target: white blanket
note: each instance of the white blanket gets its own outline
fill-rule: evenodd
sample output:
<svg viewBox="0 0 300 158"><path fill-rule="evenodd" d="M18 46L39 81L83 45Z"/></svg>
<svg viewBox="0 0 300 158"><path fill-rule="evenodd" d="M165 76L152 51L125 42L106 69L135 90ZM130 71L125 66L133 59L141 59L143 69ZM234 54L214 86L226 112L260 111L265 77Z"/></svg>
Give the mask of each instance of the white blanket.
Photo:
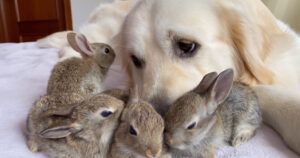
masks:
<svg viewBox="0 0 300 158"><path fill-rule="evenodd" d="M40 153L32 153L27 149L26 140L23 132L25 127L27 115L32 105L39 97L44 95L46 91L47 82L52 68L57 60L57 49L38 49L35 45L35 43L23 43L19 44L0 44L0 158L23 158L34 157L39 158L46 157ZM235 148L228 146L223 147L218 150L218 157L221 158L297 158L298 156L286 147L279 135L267 126L263 125L258 131L254 138L247 143L239 147ZM117 61L112 67L106 82L106 88L120 88L124 87L124 79Z"/></svg>

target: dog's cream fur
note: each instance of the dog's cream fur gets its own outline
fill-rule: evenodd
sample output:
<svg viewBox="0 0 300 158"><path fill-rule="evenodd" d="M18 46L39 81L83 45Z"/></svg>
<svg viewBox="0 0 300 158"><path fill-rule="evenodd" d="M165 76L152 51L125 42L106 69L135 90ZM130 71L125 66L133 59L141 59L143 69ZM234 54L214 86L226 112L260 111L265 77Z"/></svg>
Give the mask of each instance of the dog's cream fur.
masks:
<svg viewBox="0 0 300 158"><path fill-rule="evenodd" d="M299 133L300 129L300 91L290 90L285 89L272 86L259 85L254 87L254 89L258 96L261 106L263 117L264 122L268 124L274 128L278 133L280 133L286 143L295 151L300 154L300 137Z"/></svg>
<svg viewBox="0 0 300 158"><path fill-rule="evenodd" d="M129 77L133 83L138 85L139 91L143 98L163 106L171 103L184 93L194 88L205 74L212 71L220 72L228 68L233 68L235 72L235 79L252 85L259 95L263 109L265 121L281 134L289 146L300 153L298 132L300 131L300 126L296 126L300 121L300 100L294 97L296 92L284 91L288 89L295 89L300 81L300 40L297 34L284 24L277 20L263 4L260 0L140 0L136 5L134 0L117 1L109 5L108 9L99 8L91 17L90 23L85 26L87 31L82 31L90 41L106 42L111 40L115 48L121 55ZM190 58L181 58L175 55L172 43L175 37L198 42L201 46L196 55ZM134 55L146 62L143 68L135 68L131 60L130 55ZM124 14L110 14L118 9ZM119 8L121 2L129 4ZM271 85L270 87L262 86L256 89L257 85ZM123 24L123 19L129 10L130 11ZM289 108L294 110L285 110L287 102ZM279 113L273 113L272 110L283 111ZM129 8L135 4L134 9ZM46 38L44 42L51 40ZM110 19L115 22L109 23ZM277 89L273 92L272 88Z"/></svg>
<svg viewBox="0 0 300 158"><path fill-rule="evenodd" d="M299 81L300 77L300 66L298 66L300 61L300 47L299 39L296 34L289 30L287 27L283 30L273 16L260 0L187 0L183 1L177 0L150 0L146 1L141 1L137 6L129 15L124 24L120 37L124 62L129 62L128 68L134 83L138 84L144 95L148 99L162 99L168 105L184 93L193 88L198 84L204 74L213 71L219 72L229 67L234 69L236 73L235 79L252 85L261 84L273 85L283 87L295 88ZM200 43L201 47L194 57L182 59L175 55L172 45L173 35L183 39L186 39ZM140 70L135 68L128 57L133 54L146 61L145 68Z"/></svg>
<svg viewBox="0 0 300 158"><path fill-rule="evenodd" d="M130 13L124 23L120 36L121 53L129 74L134 84L138 85L141 94L144 98L162 106L168 105L184 93L194 88L205 74L212 71L220 72L227 68L233 68L235 72L235 79L253 85L270 85L287 89L295 89L300 80L300 39L292 30L275 18L260 0L149 0L140 1ZM300 99L296 99L293 94L278 90L274 92L269 89L260 88L259 93L265 115L265 121L281 134L289 146L300 153L300 138L298 133L300 129ZM181 58L175 55L172 43L175 37L198 42L201 46L196 55L190 58ZM144 68L136 68L130 59L131 54L145 61ZM294 110L283 110L288 102L288 108ZM272 110L281 112L272 114Z"/></svg>

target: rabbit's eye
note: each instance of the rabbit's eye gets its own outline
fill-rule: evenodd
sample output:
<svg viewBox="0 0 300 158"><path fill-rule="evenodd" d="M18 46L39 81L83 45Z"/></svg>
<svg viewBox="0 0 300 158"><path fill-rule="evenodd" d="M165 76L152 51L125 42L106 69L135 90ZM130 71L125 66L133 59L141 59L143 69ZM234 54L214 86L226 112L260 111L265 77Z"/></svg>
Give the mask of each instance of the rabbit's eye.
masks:
<svg viewBox="0 0 300 158"><path fill-rule="evenodd" d="M136 137L137 133L133 127L131 126L130 125L130 130L129 131L131 135L135 135Z"/></svg>
<svg viewBox="0 0 300 158"><path fill-rule="evenodd" d="M196 122L194 122L188 126L187 129L187 130L191 130L192 129L196 126Z"/></svg>
<svg viewBox="0 0 300 158"><path fill-rule="evenodd" d="M113 112L109 111L105 111L101 112L101 114L103 117L107 117L111 115Z"/></svg>
<svg viewBox="0 0 300 158"><path fill-rule="evenodd" d="M109 48L105 48L104 52L107 54L110 52Z"/></svg>

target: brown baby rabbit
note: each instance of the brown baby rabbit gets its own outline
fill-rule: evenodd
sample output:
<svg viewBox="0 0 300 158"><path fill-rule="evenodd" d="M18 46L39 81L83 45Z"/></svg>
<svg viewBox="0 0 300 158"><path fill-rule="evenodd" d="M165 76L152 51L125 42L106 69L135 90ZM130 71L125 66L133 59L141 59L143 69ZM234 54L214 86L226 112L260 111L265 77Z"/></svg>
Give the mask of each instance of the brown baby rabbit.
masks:
<svg viewBox="0 0 300 158"><path fill-rule="evenodd" d="M29 149L34 152L41 151L46 153L49 157L62 158L106 158L115 128L119 125L119 118L124 106L124 102L114 97L104 94L100 94L92 96L79 103L79 99L70 101L69 98L78 98L77 94L72 95L65 95L58 100L58 95L54 95L46 96L36 103L29 114L27 126L29 131L28 140Z"/></svg>
<svg viewBox="0 0 300 158"><path fill-rule="evenodd" d="M222 143L227 142L231 143L232 146L237 146L242 144L249 140L252 137L262 121L260 109L257 97L253 90L246 85L238 82L233 83L233 78L234 74L232 69L228 69L217 75L217 72L210 73L205 76L204 77L199 85L192 91L185 94L172 104L165 117L166 128L165 137L166 144L170 147L170 151L175 158L184 157L189 157L198 158L202 157L207 158L211 158L215 157L215 151Z"/></svg>
<svg viewBox="0 0 300 158"><path fill-rule="evenodd" d="M112 158L156 158L161 157L162 152L163 148L163 138L164 122L163 118L159 115L149 103L139 100L137 96L137 92L136 90L130 94L130 98L125 108L122 113L120 126L118 128L115 133L113 142L111 147L110 156Z"/></svg>
<svg viewBox="0 0 300 158"><path fill-rule="evenodd" d="M47 90L48 94L59 93L77 93L86 96L92 94L96 94L101 92L102 88L101 84L103 81L108 71L116 56L113 50L109 45L101 43L94 43L90 44L84 35L80 34L72 33L68 33L67 37L70 45L73 49L77 51L82 55L82 59L75 57L68 59L58 63L54 68L50 77Z"/></svg>

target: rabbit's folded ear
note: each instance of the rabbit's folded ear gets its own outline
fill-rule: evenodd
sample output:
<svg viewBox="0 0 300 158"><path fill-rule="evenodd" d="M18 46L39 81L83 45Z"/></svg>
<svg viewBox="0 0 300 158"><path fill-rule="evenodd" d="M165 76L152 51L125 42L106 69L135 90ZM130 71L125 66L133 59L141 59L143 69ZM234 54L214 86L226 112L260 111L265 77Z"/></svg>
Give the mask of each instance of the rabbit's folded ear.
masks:
<svg viewBox="0 0 300 158"><path fill-rule="evenodd" d="M199 84L194 90L194 92L198 93L199 94L203 94L208 91L208 90L211 86L214 81L215 81L218 76L217 72L213 72L206 74L203 78Z"/></svg>
<svg viewBox="0 0 300 158"><path fill-rule="evenodd" d="M213 113L215 111L219 104L220 104L225 101L229 94L230 93L233 82L233 80L234 74L232 69L227 69L219 74L212 84L208 91L206 96L207 96L209 100L212 104L209 104L209 106L213 106L208 108L209 109L208 111L209 113Z"/></svg>
<svg viewBox="0 0 300 158"><path fill-rule="evenodd" d="M69 136L69 135L77 132L81 130L82 129L80 125L76 124L76 125L74 124L70 124L72 125L65 125L53 127L45 130L40 133L40 135L42 138L53 139L63 138Z"/></svg>
<svg viewBox="0 0 300 158"><path fill-rule="evenodd" d="M49 109L41 114L41 117L59 116L67 116L71 114L74 108L74 106L75 108L77 104L71 104L73 105L69 105L67 106L61 107L50 109Z"/></svg>
<svg viewBox="0 0 300 158"><path fill-rule="evenodd" d="M124 101L122 102L127 103L129 99L129 91L117 89L111 89L113 90L109 90L102 92L108 95L112 96L118 99Z"/></svg>
<svg viewBox="0 0 300 158"><path fill-rule="evenodd" d="M78 52L84 57L88 57L93 55L93 53L89 43L86 37L82 34L77 34L73 32L67 34L67 38L70 45L74 50Z"/></svg>

